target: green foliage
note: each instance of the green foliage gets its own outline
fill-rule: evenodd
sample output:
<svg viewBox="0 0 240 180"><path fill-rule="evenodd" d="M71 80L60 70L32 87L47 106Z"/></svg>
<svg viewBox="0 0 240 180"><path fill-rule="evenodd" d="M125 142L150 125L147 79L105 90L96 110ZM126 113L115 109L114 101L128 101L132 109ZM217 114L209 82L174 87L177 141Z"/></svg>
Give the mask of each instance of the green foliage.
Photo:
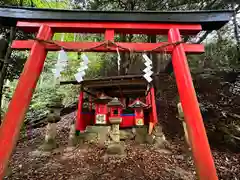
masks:
<svg viewBox="0 0 240 180"><path fill-rule="evenodd" d="M220 40L214 40L210 42L206 42L205 45L205 53L201 55L193 55L189 56L189 63L192 69L193 70L197 70L197 71L206 69L206 68L210 69L221 70L238 70L240 69L240 65L238 61L239 54L238 53L236 45L233 40L229 39L222 39Z"/></svg>
<svg viewBox="0 0 240 180"><path fill-rule="evenodd" d="M32 0L35 7L42 8L55 8L64 9L69 7L69 1L67 0L61 1L57 1L41 0ZM26 0L29 1L31 0Z"/></svg>
<svg viewBox="0 0 240 180"><path fill-rule="evenodd" d="M10 63L8 67L6 79L9 79L11 81L15 79L18 79L21 73L25 62L28 55L28 53L23 52L19 52L13 51L11 55L12 62Z"/></svg>

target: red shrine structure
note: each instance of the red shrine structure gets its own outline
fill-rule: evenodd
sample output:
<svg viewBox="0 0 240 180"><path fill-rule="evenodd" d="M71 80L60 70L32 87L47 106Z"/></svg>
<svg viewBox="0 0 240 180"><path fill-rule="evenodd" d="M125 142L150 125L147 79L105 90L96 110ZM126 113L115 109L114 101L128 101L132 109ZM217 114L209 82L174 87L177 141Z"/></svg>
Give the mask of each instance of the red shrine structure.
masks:
<svg viewBox="0 0 240 180"><path fill-rule="evenodd" d="M84 132L88 125L109 125L109 118L113 116L118 116L123 119L119 127L124 128L128 128L130 127L147 125L151 124L149 127L149 135L151 132L152 127L157 123L157 112L155 102L155 95L154 88L146 81L142 75L127 75L123 76L116 76L110 77L85 80L80 83L76 81L69 81L61 82L62 85L69 84L81 84L81 91L79 97L79 101L76 122L76 131ZM88 108L83 108L83 103L88 103ZM86 94L89 98L83 98ZM93 110L93 103L95 108ZM143 99L142 102L139 98Z"/></svg>
<svg viewBox="0 0 240 180"><path fill-rule="evenodd" d="M216 180L218 179L207 137L187 61L186 54L195 53L204 53L204 48L202 44L190 44L182 42L182 35L195 35L203 30L209 31L219 29L230 20L233 12L228 10L218 11L155 12L133 12L111 11L107 12L99 11L76 11L44 9L4 7L0 7L0 24L8 26L15 26L25 32L36 33L36 38L31 40L15 40L12 44L12 49L17 50L31 50L30 54L25 64L24 68L4 119L0 129L0 179L2 179L10 157L16 144L20 129L33 94L38 79L43 68L45 59L48 51L57 51L63 49L67 51L90 52L116 52L116 47L118 47L120 52L150 52L159 53L166 52L172 55L172 63L180 98L182 104L192 151L197 172L199 179L204 180ZM153 124L157 122L157 113L155 101L154 89L152 85L147 83L141 76L110 77L104 79L86 80L82 81L76 124L76 129L83 132L88 124L103 124L108 123L109 118L118 117L122 118L122 127L146 124ZM68 42L52 41L53 34L57 32L86 33L101 33L105 34L105 40L102 42ZM115 42L115 34L145 34L168 35L168 42L149 43L137 42ZM94 100L89 99L89 112L82 111L84 93L88 93ZM133 109L133 113L130 115L122 111L127 108ZM93 108L92 104L95 104L95 113L93 113ZM111 81L111 86L107 85Z"/></svg>

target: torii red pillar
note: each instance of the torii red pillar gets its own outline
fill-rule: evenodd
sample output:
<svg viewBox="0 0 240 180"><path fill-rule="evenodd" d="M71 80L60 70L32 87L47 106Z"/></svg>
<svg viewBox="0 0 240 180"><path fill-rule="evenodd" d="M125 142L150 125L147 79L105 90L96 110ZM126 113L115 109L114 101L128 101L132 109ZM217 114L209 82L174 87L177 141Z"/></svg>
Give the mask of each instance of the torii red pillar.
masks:
<svg viewBox="0 0 240 180"><path fill-rule="evenodd" d="M0 129L0 137L5 137L0 139L0 179L3 179L4 175L4 171L7 169L8 161L11 155L17 140L20 129L24 120L25 114L27 110L31 100L32 95L36 86L38 79L42 71L47 53L44 47L44 45L36 41L35 41L31 50L30 55L25 65L14 94L12 99L9 105L8 110L5 117ZM39 29L38 33L37 38L45 40L49 40L52 36L52 32L50 26L42 25Z"/></svg>
<svg viewBox="0 0 240 180"><path fill-rule="evenodd" d="M218 179L215 167L210 148L208 141L201 114L199 106L194 88L186 56L182 44L178 44L173 50L172 55L172 62L179 94L182 105L185 118L187 126L188 133L193 155L196 168L199 179L204 180L216 180ZM179 30L180 29L174 28L170 29L168 34L169 40L172 43L181 41L181 38Z"/></svg>

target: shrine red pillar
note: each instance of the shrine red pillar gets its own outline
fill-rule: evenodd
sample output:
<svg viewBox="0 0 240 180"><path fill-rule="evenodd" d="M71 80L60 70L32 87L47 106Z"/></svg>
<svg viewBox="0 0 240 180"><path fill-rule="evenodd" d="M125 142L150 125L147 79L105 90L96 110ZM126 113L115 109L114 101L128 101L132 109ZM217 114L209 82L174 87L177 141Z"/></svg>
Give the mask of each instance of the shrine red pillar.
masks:
<svg viewBox="0 0 240 180"><path fill-rule="evenodd" d="M151 95L150 91L149 91L146 97L146 103L147 105L151 105Z"/></svg>
<svg viewBox="0 0 240 180"><path fill-rule="evenodd" d="M92 111L92 98L93 97L89 96L89 108L90 114Z"/></svg>
<svg viewBox="0 0 240 180"><path fill-rule="evenodd" d="M153 85L150 89L150 101L152 109L150 115L149 128L148 133L151 134L153 130L154 126L158 121L157 112L156 106L155 95L155 91Z"/></svg>
<svg viewBox="0 0 240 180"><path fill-rule="evenodd" d="M150 90L151 101L149 102L151 102L152 112L153 117L152 122L152 123L156 124L158 122L157 115L156 103L155 98L155 92L154 87L151 87Z"/></svg>
<svg viewBox="0 0 240 180"><path fill-rule="evenodd" d="M8 110L3 121L2 125L0 129L0 179L3 179L4 173L8 165L9 160L18 138L21 127L24 120L25 114L31 101L32 95L36 86L39 77L43 68L47 52L42 44L36 41L35 41L33 45L31 50L30 55L26 62L14 94L12 99L9 105ZM42 25L39 30L37 36L38 39L48 40L52 38L52 33L51 28L45 25Z"/></svg>
<svg viewBox="0 0 240 180"><path fill-rule="evenodd" d="M208 141L201 114L199 106L193 84L185 52L182 44L178 44L173 50L172 55L172 62L175 75L180 98L182 105L188 132L190 142L198 176L200 180L216 180L218 179L213 159ZM181 38L179 30L174 28L169 30L168 38L171 43L181 41Z"/></svg>
<svg viewBox="0 0 240 180"><path fill-rule="evenodd" d="M78 108L77 114L76 125L76 130L81 132L85 131L86 126L83 119L83 115L82 111L84 96L84 92L81 90L79 97Z"/></svg>

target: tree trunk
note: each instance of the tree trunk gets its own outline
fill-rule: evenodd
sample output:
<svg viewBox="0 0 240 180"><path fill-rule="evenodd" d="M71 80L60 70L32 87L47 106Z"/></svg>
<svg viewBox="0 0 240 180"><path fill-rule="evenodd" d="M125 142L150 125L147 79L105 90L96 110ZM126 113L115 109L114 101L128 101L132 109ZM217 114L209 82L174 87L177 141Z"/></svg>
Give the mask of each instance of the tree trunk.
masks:
<svg viewBox="0 0 240 180"><path fill-rule="evenodd" d="M1 38L3 39L0 39L0 72L1 72L3 67L5 55L7 51L8 47L8 43L6 39L5 38Z"/></svg>
<svg viewBox="0 0 240 180"><path fill-rule="evenodd" d="M34 7L34 5L33 0L30 1L31 5L29 6Z"/></svg>
<svg viewBox="0 0 240 180"><path fill-rule="evenodd" d="M20 0L19 6L22 7L23 5L23 0Z"/></svg>
<svg viewBox="0 0 240 180"><path fill-rule="evenodd" d="M12 50L11 47L12 42L15 37L16 32L15 31L15 27L11 27L11 29L9 41L9 47L8 45L7 51L5 55L4 61L0 75L0 119L1 117L0 122L1 124L2 120L1 122L2 117L1 119L2 107L1 109L2 105L2 98L4 82L5 78L7 74L7 69L9 65L11 62L11 58L10 58Z"/></svg>
<svg viewBox="0 0 240 180"><path fill-rule="evenodd" d="M232 5L232 9L234 9L233 19L234 29L234 34L237 44L237 52L238 56L237 58L239 62L240 60L240 54L239 56L240 52L240 39L238 31L238 26L236 17L237 13L237 9L239 8L240 4L236 10L235 8L236 4L233 0Z"/></svg>
<svg viewBox="0 0 240 180"><path fill-rule="evenodd" d="M120 73L118 74L123 75L125 75L127 66L128 66L128 61L127 63L128 58L127 57L127 53L125 52L121 52L120 54L121 58L120 67ZM121 36L120 34L120 42L126 42L126 34L122 34Z"/></svg>
<svg viewBox="0 0 240 180"><path fill-rule="evenodd" d="M159 70L160 72L160 67L161 61L158 60L158 58L157 53L150 53L148 54L152 60L153 70L154 73L158 73ZM151 43L156 43L156 35L152 35L148 36L148 42ZM153 79L155 87L158 89L159 87L158 76L155 76Z"/></svg>

